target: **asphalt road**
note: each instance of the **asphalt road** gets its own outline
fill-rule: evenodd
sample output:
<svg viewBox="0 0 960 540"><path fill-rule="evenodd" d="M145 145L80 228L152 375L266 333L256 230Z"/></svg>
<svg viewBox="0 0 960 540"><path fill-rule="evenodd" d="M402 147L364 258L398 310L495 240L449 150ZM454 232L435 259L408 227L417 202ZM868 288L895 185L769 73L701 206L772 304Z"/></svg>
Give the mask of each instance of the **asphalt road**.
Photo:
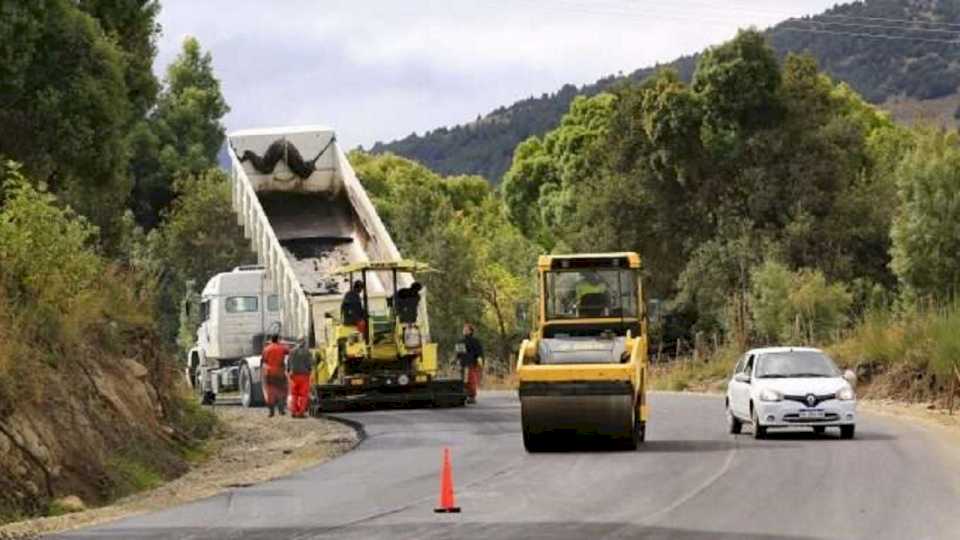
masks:
<svg viewBox="0 0 960 540"><path fill-rule="evenodd" d="M861 539L960 539L960 466L933 435L904 421L863 415L854 441L840 441L833 430L820 438L807 431L773 432L769 440L754 441L749 433L733 437L725 432L721 398L691 395L654 394L647 443L637 452L571 452L528 455L524 452L519 431L519 405L512 393L483 394L478 405L462 409L381 411L343 415L364 425L368 438L351 452L331 462L290 477L231 491L202 501L69 534L68 538L178 539L447 538L537 539L541 538L733 540L840 538ZM442 448L451 447L459 514L433 514L437 499Z"/></svg>

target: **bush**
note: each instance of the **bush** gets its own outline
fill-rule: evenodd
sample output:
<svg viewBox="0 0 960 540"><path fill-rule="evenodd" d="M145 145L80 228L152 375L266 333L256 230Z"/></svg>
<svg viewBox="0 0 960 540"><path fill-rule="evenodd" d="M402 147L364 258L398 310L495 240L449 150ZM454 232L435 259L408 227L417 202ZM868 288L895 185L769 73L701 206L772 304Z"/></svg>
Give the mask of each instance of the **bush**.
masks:
<svg viewBox="0 0 960 540"><path fill-rule="evenodd" d="M824 342L835 336L847 320L846 314L852 302L852 296L842 284L829 284L821 271L804 269L794 273L780 263L768 260L752 275L752 312L758 332L763 340L784 342L797 341L812 343Z"/></svg>

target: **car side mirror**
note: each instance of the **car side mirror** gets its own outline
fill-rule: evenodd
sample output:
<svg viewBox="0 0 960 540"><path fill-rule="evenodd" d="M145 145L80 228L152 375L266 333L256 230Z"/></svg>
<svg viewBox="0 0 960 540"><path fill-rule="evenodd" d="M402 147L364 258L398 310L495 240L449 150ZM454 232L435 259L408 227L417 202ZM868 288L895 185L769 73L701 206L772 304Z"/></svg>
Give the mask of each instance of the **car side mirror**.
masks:
<svg viewBox="0 0 960 540"><path fill-rule="evenodd" d="M843 373L843 377L851 386L855 386L857 381L857 377L854 371L848 369Z"/></svg>
<svg viewBox="0 0 960 540"><path fill-rule="evenodd" d="M739 373L735 375L734 380L738 382L745 383L749 384L751 380L750 376L747 374L743 373Z"/></svg>

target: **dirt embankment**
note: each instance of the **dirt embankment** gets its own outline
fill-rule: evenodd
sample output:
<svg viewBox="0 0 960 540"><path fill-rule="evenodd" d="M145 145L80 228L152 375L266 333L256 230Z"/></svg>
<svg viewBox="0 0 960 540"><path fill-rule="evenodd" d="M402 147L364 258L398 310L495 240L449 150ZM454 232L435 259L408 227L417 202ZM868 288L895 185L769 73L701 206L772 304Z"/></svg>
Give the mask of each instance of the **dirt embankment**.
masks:
<svg viewBox="0 0 960 540"><path fill-rule="evenodd" d="M0 523L23 517L59 511L54 501L72 495L89 504L100 504L141 488L143 484L175 477L188 469L185 454L201 433L191 431L200 428L179 400L171 398L169 388L173 388L171 374L158 357L145 360L149 366L123 357L100 361L90 360L91 356L80 352L53 366L40 362L16 383L22 387L17 400L0 418ZM207 430L214 424L209 419Z"/></svg>
<svg viewBox="0 0 960 540"><path fill-rule="evenodd" d="M195 464L186 474L159 487L124 498L111 505L79 512L18 522L0 528L0 538L23 538L101 523L149 511L153 511L213 495L227 489L249 485L292 473L323 462L343 453L358 443L358 435L354 429L338 422L322 419L293 419L288 416L268 418L264 409L247 409L237 406L223 405L211 409L220 421L214 435L206 446L194 456Z"/></svg>

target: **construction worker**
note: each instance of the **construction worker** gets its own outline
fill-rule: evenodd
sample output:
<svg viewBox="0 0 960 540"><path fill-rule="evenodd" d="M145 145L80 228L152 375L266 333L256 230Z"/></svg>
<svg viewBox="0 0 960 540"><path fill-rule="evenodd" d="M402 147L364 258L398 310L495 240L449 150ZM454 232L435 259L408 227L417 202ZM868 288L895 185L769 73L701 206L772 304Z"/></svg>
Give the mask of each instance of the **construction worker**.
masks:
<svg viewBox="0 0 960 540"><path fill-rule="evenodd" d="M313 365L313 355L306 346L305 340L301 340L289 355L287 366L287 372L290 390L288 407L293 418L305 418L309 402L310 375Z"/></svg>
<svg viewBox="0 0 960 540"><path fill-rule="evenodd" d="M463 338L456 346L457 355L466 378L467 402L472 403L476 402L477 391L481 380L483 363L483 349L481 343L474 335L474 329L471 324L465 323L463 329Z"/></svg>
<svg viewBox="0 0 960 540"><path fill-rule="evenodd" d="M581 278L575 286L574 292L576 300L577 311L582 315L597 316L604 315L608 307L609 297L607 284L596 271L587 271L581 274Z"/></svg>
<svg viewBox="0 0 960 540"><path fill-rule="evenodd" d="M364 320L364 307L362 301L362 294L364 287L362 280L358 280L353 283L351 290L344 295L341 306L341 313L344 324L353 325L358 325L359 322Z"/></svg>
<svg viewBox="0 0 960 540"><path fill-rule="evenodd" d="M420 292L423 286L418 282L413 282L410 287L400 289L396 295L396 301L394 306L401 321L405 323L415 323L417 318L417 309L421 297Z"/></svg>
<svg viewBox="0 0 960 540"><path fill-rule="evenodd" d="M273 417L277 408L280 415L284 415L287 390L286 378L284 372L284 360L290 351L286 345L279 343L279 335L273 334L270 338L270 343L263 349L261 370L263 387L265 400L269 410L269 417Z"/></svg>

